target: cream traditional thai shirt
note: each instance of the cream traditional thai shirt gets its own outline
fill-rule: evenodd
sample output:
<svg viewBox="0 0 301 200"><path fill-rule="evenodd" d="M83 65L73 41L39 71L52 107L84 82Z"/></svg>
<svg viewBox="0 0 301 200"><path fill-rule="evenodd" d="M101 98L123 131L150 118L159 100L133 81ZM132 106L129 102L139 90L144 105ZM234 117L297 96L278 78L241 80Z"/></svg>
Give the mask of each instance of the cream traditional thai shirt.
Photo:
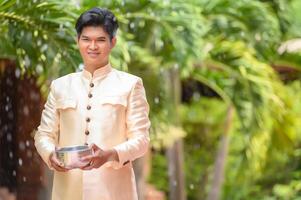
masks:
<svg viewBox="0 0 301 200"><path fill-rule="evenodd" d="M104 150L113 148L117 151L119 158L119 162L109 162L97 169L84 171L79 169L74 169L67 172L54 172L54 178L52 200L136 200L137 196L135 180L131 161L141 156L147 151L149 143L149 132L150 122L148 117L149 109L142 81L139 77L114 69L109 64L95 71L93 75L85 70L76 73L72 73L57 79L52 82L50 92L42 114L41 121L35 136L35 145L39 153L48 166L51 167L49 161L50 153L54 151L56 147L89 144L94 143Z"/></svg>

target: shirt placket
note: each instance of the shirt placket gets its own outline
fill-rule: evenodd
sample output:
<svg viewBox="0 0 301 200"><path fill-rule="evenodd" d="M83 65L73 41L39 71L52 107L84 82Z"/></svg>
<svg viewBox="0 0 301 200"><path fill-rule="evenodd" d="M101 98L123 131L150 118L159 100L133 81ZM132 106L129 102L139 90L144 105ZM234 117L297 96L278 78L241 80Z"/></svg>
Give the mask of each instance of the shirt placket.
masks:
<svg viewBox="0 0 301 200"><path fill-rule="evenodd" d="M86 109L87 109L85 121L86 125L85 132L84 131L85 137L85 144L88 145L88 138L91 133L90 130L91 118L92 114L91 113L93 108L92 107L92 99L94 95L93 94L93 89L95 85L93 81L93 79L91 79L89 83L88 92L87 98L88 98Z"/></svg>

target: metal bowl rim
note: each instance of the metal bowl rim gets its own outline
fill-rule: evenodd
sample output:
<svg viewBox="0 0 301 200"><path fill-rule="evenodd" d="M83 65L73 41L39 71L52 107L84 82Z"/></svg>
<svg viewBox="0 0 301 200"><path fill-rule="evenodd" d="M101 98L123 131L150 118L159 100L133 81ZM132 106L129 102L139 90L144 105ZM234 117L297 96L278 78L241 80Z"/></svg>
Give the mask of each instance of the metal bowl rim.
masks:
<svg viewBox="0 0 301 200"><path fill-rule="evenodd" d="M85 145L77 145L73 146L65 146L55 151L60 153L69 152L80 152L90 150L89 146Z"/></svg>

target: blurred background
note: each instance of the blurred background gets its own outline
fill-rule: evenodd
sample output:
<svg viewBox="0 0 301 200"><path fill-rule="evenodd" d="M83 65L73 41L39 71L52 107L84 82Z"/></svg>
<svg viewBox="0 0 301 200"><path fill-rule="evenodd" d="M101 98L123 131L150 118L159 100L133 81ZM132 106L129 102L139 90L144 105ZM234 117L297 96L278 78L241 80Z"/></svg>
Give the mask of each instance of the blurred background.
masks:
<svg viewBox="0 0 301 200"><path fill-rule="evenodd" d="M35 150L33 139L34 132L39 124L41 112L52 80L66 74L82 69L81 59L75 43L76 33L74 27L75 21L81 12L94 6L108 8L114 12L119 21L118 42L111 56L111 63L115 68L129 72L143 78L151 109L150 116L152 121L150 150L146 156L137 160L134 164L140 200L160 200L164 199L177 200L301 200L301 32L301 0L100 0L0 0L0 194L0 200L48 200L51 193L52 175Z"/></svg>

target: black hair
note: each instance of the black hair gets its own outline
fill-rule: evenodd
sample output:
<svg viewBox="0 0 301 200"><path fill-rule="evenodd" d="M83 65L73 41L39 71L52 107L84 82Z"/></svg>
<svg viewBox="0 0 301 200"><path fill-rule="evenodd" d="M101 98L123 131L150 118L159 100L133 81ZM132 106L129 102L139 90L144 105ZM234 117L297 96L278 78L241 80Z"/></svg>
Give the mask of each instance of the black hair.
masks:
<svg viewBox="0 0 301 200"><path fill-rule="evenodd" d="M94 7L86 11L80 15L76 22L75 28L77 32L79 38L81 34L83 29L84 28L88 26L99 26L103 27L105 32L106 31L109 35L111 41L114 36L115 36L118 28L118 22L115 16L112 12L107 9Z"/></svg>

